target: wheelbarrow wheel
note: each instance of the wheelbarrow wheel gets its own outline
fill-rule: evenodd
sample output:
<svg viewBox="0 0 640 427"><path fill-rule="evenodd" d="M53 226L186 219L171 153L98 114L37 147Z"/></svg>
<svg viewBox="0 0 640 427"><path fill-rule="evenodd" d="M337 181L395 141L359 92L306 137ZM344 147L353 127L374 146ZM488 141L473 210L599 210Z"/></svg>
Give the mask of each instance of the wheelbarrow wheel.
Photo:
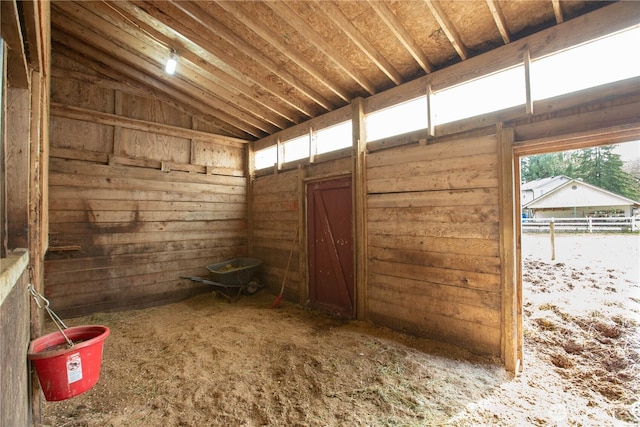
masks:
<svg viewBox="0 0 640 427"><path fill-rule="evenodd" d="M245 293L249 295L251 295L255 294L258 290L260 286L260 282L257 278L253 278L252 280L248 282L247 286L244 289Z"/></svg>

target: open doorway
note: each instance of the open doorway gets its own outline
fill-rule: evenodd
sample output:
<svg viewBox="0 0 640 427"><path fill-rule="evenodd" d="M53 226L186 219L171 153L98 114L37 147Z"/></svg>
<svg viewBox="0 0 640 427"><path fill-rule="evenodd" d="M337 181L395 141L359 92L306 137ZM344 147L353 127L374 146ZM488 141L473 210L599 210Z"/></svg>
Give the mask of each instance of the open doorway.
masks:
<svg viewBox="0 0 640 427"><path fill-rule="evenodd" d="M569 152L553 151L555 147L549 147L544 151L519 157L520 173L519 197L522 220L520 228L523 353L523 361L528 376L551 375L557 377L557 385L569 391L553 410L558 412L559 422L566 421L568 413L583 405L600 405L613 419L634 424L640 422L640 293L640 192L640 141L617 144L613 146L585 144L580 150ZM615 179L627 178L629 188L622 189L620 181L612 187L613 167L620 169L615 171Z"/></svg>

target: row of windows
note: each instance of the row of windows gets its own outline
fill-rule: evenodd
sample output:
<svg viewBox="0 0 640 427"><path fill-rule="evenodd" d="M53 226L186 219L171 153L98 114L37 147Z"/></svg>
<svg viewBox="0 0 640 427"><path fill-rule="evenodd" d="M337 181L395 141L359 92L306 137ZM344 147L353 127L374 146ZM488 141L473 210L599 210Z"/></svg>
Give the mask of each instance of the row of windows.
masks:
<svg viewBox="0 0 640 427"><path fill-rule="evenodd" d="M521 64L456 86L443 89L421 97L370 113L365 116L366 142L373 141L424 128L428 122L428 105L431 105L433 125L438 125L526 104L526 80L525 65ZM533 60L529 67L531 95L533 102L633 77L640 76L640 66L632 53L640 37L640 26L601 39ZM352 124L348 121L281 143L281 154L275 146L255 152L255 169L273 167L280 158L282 163L293 161L351 146L352 142Z"/></svg>

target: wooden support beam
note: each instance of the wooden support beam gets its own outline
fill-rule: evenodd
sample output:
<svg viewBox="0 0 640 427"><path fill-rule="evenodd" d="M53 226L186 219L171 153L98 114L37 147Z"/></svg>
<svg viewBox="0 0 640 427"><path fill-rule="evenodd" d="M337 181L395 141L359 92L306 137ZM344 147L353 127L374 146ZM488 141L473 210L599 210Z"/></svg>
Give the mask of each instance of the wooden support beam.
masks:
<svg viewBox="0 0 640 427"><path fill-rule="evenodd" d="M469 57L468 52L457 31L440 5L437 0L425 0L425 2L434 17L439 24L443 31L458 54L463 61Z"/></svg>
<svg viewBox="0 0 640 427"><path fill-rule="evenodd" d="M346 90L332 82L306 58L302 55L290 49L283 38L261 22L240 9L234 2L222 1L217 1L216 4L245 25L252 31L275 47L281 54L304 70L344 101L349 102L350 96Z"/></svg>
<svg viewBox="0 0 640 427"><path fill-rule="evenodd" d="M5 123L4 135L6 168L5 183L7 192L6 207L8 230L8 239L7 243L9 249L22 248L27 248L29 244L29 198L30 178L29 173L30 169L31 109L31 95L29 89L10 87L5 94L7 99L6 104L7 119Z"/></svg>
<svg viewBox="0 0 640 427"><path fill-rule="evenodd" d="M213 142L217 144L239 148L245 145L248 141L235 138L228 137L221 135L215 135L200 131L173 126L160 123L144 121L81 108L68 106L56 103L51 103L51 114L55 116L107 125L116 126L153 133L184 138L192 138L203 141Z"/></svg>
<svg viewBox="0 0 640 427"><path fill-rule="evenodd" d="M1 35L5 42L9 47L7 58L7 71L8 85L12 87L25 89L29 87L30 76L24 46L24 41L20 23L18 8L15 0L2 0L0 4L1 30Z"/></svg>
<svg viewBox="0 0 640 427"><path fill-rule="evenodd" d="M366 153L366 136L364 122L364 103L362 98L357 98L351 103L352 109L352 129L353 147L352 151L353 167L352 177L354 200L354 230L355 234L354 249L354 260L356 268L355 275L355 298L356 320L366 320L368 316L367 279L368 254L367 247L367 212Z"/></svg>
<svg viewBox="0 0 640 427"><path fill-rule="evenodd" d="M263 132L256 128L247 125L224 111L217 111L207 103L210 99L199 98L202 93L197 97L191 96L155 78L116 59L111 55L93 48L87 48L86 44L74 37L54 30L54 41L62 44L66 48L76 52L78 57L90 58L94 60L96 64L104 64L113 71L127 76L135 82L156 90L204 114L208 114L214 111L217 116L216 122L221 130L225 130L231 135L238 136L257 137L264 136ZM197 89L191 87L189 91Z"/></svg>
<svg viewBox="0 0 640 427"><path fill-rule="evenodd" d="M41 72L43 64L43 49L42 34L40 30L40 26L43 22L40 17L40 13L39 4L34 1L25 1L21 2L24 19L25 35L29 49L29 54L27 59L30 69ZM44 24L48 26L48 22Z"/></svg>
<svg viewBox="0 0 640 427"><path fill-rule="evenodd" d="M74 80L105 88L117 90L121 92L160 101L180 111L198 118L215 127L218 132L242 138L251 136L232 127L209 114L210 110L202 111L197 104L187 104L180 102L173 97L159 89L153 89L160 86L146 86L144 82L131 79L126 75L114 70L106 64L99 62L87 62L87 58L82 54L71 49L65 49L64 55L71 59L84 64L96 71L100 75L76 72L72 70L56 68L52 70L52 77Z"/></svg>
<svg viewBox="0 0 640 427"><path fill-rule="evenodd" d="M537 154L554 151L562 151L579 149L601 145L608 145L632 141L640 139L640 123L633 123L625 125L619 125L592 130L571 133L521 141L514 142L514 152L519 156L524 156Z"/></svg>
<svg viewBox="0 0 640 427"><path fill-rule="evenodd" d="M552 0L552 3L555 17L557 24L564 22L564 18L561 5L561 1L559 0Z"/></svg>
<svg viewBox="0 0 640 427"><path fill-rule="evenodd" d="M369 0L369 4L372 8L387 26L394 34L398 40L405 48L419 65L426 73L432 72L434 68L419 45L410 35L395 15L386 4L375 0Z"/></svg>
<svg viewBox="0 0 640 427"><path fill-rule="evenodd" d="M340 50L323 41L323 37L319 34L303 19L288 6L287 2L265 2L264 4L268 6L286 22L292 25L302 36L306 38L307 42L313 45L332 62L370 94L376 93L375 85L361 72L342 54Z"/></svg>
<svg viewBox="0 0 640 427"><path fill-rule="evenodd" d="M502 37L505 44L509 44L511 40L509 31L507 27L506 21L497 0L485 0L493 17L497 27Z"/></svg>
<svg viewBox="0 0 640 427"><path fill-rule="evenodd" d="M515 208L514 190L513 152L512 148L513 136L513 129L504 129L499 123L496 127L496 133L498 152L498 157L500 162L499 171L500 235L499 239L500 251L502 308L501 331L501 352L506 370L515 373L521 362L518 358L518 309L521 305L517 301L518 292L516 288L515 251L515 224L516 220L514 212Z"/></svg>
<svg viewBox="0 0 640 427"><path fill-rule="evenodd" d="M306 187L305 178L308 171L302 165L298 165L296 177L297 179L297 229L293 232L297 234L298 262L299 281L298 288L299 297L298 302L303 306L307 304L309 299L308 249L307 236L308 236L306 214L306 209L302 208L306 205Z"/></svg>
<svg viewBox="0 0 640 427"><path fill-rule="evenodd" d="M179 52L180 57L208 72L202 76L215 83L235 102L254 114L260 116L281 128L287 127L291 123L298 123L306 117L311 117L315 111L307 105L293 102L276 82L257 83L260 76L255 75L256 71L265 68L292 85L300 84L298 80L288 81L284 78L292 75L285 70L279 68L254 46L249 45L232 32L218 22L202 8L206 8L206 4L176 2L172 4L165 2L154 4L154 8L147 8L145 12L129 2L116 2L113 7L117 7L125 14L136 20L144 31ZM223 40L248 58L249 62L243 61L233 55L229 55L223 45L215 40ZM274 97L266 97L257 88L261 86ZM195 20L190 27L183 23L188 19ZM216 28L215 34L210 28ZM285 119L287 123L283 123L280 119ZM256 104L262 107L257 109Z"/></svg>
<svg viewBox="0 0 640 427"><path fill-rule="evenodd" d="M113 31L113 25L105 21L95 20L95 26L102 34L89 31L80 23L89 18L89 12L75 3L67 2L61 2L53 9L53 16L54 22L66 22L63 28L55 27L58 31L54 33L54 39L59 39L62 32L76 39L73 43L68 36L64 38L64 43L90 58L95 58L99 55L107 57L108 64L117 70L128 67L131 72L156 85L160 82L164 82L164 91L182 99L188 104L192 104L198 101L204 103L203 111L212 110L218 110L217 115L228 123L240 129L257 137L274 132L277 128L240 107L233 106L217 96L215 90L211 90L207 87L197 87L176 76L167 75L158 60L162 55L156 43L146 44L144 49L140 49L141 53L133 53L121 46L140 45L140 39L122 31ZM193 80L198 81L197 77L186 67L185 71ZM124 64L134 64L133 68Z"/></svg>
<svg viewBox="0 0 640 427"><path fill-rule="evenodd" d="M362 35L337 5L329 1L315 0L322 9L328 18L335 22L339 27L360 50L393 82L397 85L402 83L403 79L399 72L395 69L369 40Z"/></svg>
<svg viewBox="0 0 640 427"><path fill-rule="evenodd" d="M527 114L534 114L534 106L531 87L531 57L528 49L524 52L524 56L523 60L524 64L525 80L525 106Z"/></svg>

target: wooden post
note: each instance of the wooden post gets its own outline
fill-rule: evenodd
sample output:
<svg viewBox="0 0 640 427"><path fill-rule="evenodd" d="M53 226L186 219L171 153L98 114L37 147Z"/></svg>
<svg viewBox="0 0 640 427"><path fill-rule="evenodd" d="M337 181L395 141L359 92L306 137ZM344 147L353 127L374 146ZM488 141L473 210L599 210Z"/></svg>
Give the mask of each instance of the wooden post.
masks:
<svg viewBox="0 0 640 427"><path fill-rule="evenodd" d="M367 236L366 213L367 205L366 182L366 137L364 123L364 102L362 98L358 98L352 101L352 116L353 171L354 217L355 230L354 259L356 268L355 275L355 315L357 320L367 320L367 264L368 260L367 253Z"/></svg>
<svg viewBox="0 0 640 427"><path fill-rule="evenodd" d="M551 260L555 260L555 223L553 219L552 219L550 223L550 232L551 252Z"/></svg>
<svg viewBox="0 0 640 427"><path fill-rule="evenodd" d="M515 230L517 229L515 213L514 190L514 156L512 145L514 138L514 132L512 128L503 128L502 123L497 123L496 128L496 134L497 156L500 162L499 167L500 230L501 289L502 297L502 317L501 352L506 370L515 373L521 369L519 338L519 316L521 316L521 295L518 291L517 285L515 260L516 256Z"/></svg>
<svg viewBox="0 0 640 427"><path fill-rule="evenodd" d="M297 181L298 203L297 208L298 212L297 225L298 266L299 276L299 304L306 305L309 299L308 258L307 228L306 217L307 212L306 207L306 186L305 181L307 170L302 165L298 165L297 174Z"/></svg>

